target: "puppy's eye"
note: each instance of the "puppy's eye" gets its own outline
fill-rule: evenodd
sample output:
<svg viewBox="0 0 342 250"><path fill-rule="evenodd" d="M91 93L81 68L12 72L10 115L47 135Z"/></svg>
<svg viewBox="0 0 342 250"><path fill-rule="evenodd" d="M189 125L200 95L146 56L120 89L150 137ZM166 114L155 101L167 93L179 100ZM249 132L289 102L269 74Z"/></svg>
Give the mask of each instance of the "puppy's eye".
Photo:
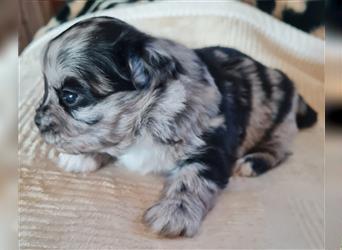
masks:
<svg viewBox="0 0 342 250"><path fill-rule="evenodd" d="M62 92L62 98L64 103L70 106L76 104L79 98L78 94L75 93L70 91L64 90Z"/></svg>

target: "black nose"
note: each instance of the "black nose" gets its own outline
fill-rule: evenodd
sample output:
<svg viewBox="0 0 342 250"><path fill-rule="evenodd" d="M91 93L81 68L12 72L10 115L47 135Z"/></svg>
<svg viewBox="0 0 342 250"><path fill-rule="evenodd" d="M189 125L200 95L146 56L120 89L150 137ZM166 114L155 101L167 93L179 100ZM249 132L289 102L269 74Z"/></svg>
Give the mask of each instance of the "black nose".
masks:
<svg viewBox="0 0 342 250"><path fill-rule="evenodd" d="M35 118L34 116L34 121L35 123L38 128L41 126L41 118L42 118L40 113L36 113Z"/></svg>

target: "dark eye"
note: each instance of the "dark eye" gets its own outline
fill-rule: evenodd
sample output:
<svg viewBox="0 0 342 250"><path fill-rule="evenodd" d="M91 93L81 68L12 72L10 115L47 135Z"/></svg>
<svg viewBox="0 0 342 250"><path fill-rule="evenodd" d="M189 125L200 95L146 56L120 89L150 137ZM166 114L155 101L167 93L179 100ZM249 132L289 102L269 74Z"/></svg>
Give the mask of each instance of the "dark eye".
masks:
<svg viewBox="0 0 342 250"><path fill-rule="evenodd" d="M78 94L75 93L70 91L64 90L62 92L62 98L65 104L69 105L73 105L77 102L78 98Z"/></svg>

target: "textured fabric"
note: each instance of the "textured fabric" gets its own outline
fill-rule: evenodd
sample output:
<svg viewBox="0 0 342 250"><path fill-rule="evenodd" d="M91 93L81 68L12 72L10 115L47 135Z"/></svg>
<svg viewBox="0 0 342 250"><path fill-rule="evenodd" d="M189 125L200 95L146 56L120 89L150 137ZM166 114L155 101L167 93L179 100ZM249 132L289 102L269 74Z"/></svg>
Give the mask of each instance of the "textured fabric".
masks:
<svg viewBox="0 0 342 250"><path fill-rule="evenodd" d="M286 0L279 1L273 0L235 0L240 1L255 7L266 13L267 13L282 21L299 29L321 38L324 38L324 21L325 5L324 0L298 0L300 1ZM52 17L47 25L46 25L39 30L35 36L37 38L61 24L83 15L107 9L111 9L115 7L121 7L122 5L133 4L140 2L146 2L146 0L120 0L122 1L114 0L86 0L82 1L78 0L70 0L65 3L56 16ZM151 1L162 1L160 0L148 0Z"/></svg>
<svg viewBox="0 0 342 250"><path fill-rule="evenodd" d="M71 24L61 25L33 43L24 51L21 57L19 120L19 154L20 158L19 211L20 215L19 234L21 249L82 249L139 248L310 248L323 248L323 188L324 184L323 125L323 111L324 49L322 41L290 27L246 5L236 2L207 3L175 2L158 2L156 3L105 11L95 15L107 15L120 18L151 34L173 39L194 48L212 45L230 46L236 48L270 66L282 69L294 80L304 98L319 112L321 120L314 128L301 132L296 139L293 149L293 155L283 165L258 178L232 178L231 182L219 198L216 206L205 219L199 234L192 239L163 239L151 233L141 222L142 213L157 200L162 187L162 178L155 176L140 176L111 165L87 175L64 173L55 166L57 152L42 142L33 123L33 113L43 90L39 61L39 57L46 42Z"/></svg>

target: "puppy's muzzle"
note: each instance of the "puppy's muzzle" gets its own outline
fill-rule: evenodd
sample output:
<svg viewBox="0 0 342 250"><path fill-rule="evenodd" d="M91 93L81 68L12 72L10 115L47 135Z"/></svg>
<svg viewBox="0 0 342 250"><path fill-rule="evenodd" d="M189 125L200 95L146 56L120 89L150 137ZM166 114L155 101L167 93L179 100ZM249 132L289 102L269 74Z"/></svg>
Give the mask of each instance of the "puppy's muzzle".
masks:
<svg viewBox="0 0 342 250"><path fill-rule="evenodd" d="M51 119L48 119L48 115L46 113L46 109L38 108L36 111L35 118L34 116L34 121L40 132L41 133L51 132L54 131L55 125L56 124L52 122Z"/></svg>

